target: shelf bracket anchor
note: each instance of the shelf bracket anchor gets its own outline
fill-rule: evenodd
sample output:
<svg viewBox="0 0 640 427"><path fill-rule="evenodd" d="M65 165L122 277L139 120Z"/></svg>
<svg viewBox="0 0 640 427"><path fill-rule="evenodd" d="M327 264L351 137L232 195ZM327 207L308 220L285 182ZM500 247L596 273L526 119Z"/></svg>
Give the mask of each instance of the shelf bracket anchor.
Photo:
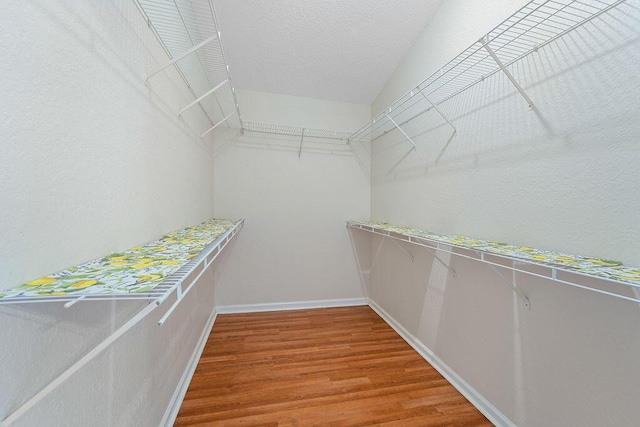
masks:
<svg viewBox="0 0 640 427"><path fill-rule="evenodd" d="M174 64L182 59L188 55L196 51L207 44L217 39L217 34L208 38L179 55L175 57L169 61L161 65L152 72L146 76L145 82L147 81L156 74L160 72Z"/></svg>
<svg viewBox="0 0 640 427"><path fill-rule="evenodd" d="M535 106L533 102L526 93L516 80L515 78L508 70L489 45L489 41L485 38L481 38L479 41L487 51L496 63L501 70L507 77L525 100L526 100L530 108L535 110Z"/></svg>
<svg viewBox="0 0 640 427"><path fill-rule="evenodd" d="M201 102L202 100L212 94L224 85L230 81L226 78L224 81L220 83L210 90L195 100L185 107L178 113L178 117L181 118L182 114L190 108Z"/></svg>
<svg viewBox="0 0 640 427"><path fill-rule="evenodd" d="M389 114L386 114L386 116L394 125L404 136L413 146L413 151L417 150L416 144L415 143L407 133L393 120Z"/></svg>
<svg viewBox="0 0 640 427"><path fill-rule="evenodd" d="M436 111L449 125L453 130L454 131L453 136L457 136L458 134L457 128L455 126L441 110L437 107L435 103L432 102L422 90L421 89L420 93L424 98Z"/></svg>
<svg viewBox="0 0 640 427"><path fill-rule="evenodd" d="M220 125L226 121L231 117L236 114L238 113L236 112L234 112L230 114L217 123L212 127L200 135L200 138L202 138L206 135L212 131Z"/></svg>
<svg viewBox="0 0 640 427"><path fill-rule="evenodd" d="M304 137L305 129L303 128L301 133L301 137L299 149L298 156L299 160L301 158L301 154Z"/></svg>
<svg viewBox="0 0 640 427"><path fill-rule="evenodd" d="M414 262L414 257L393 238L389 236L385 236L397 247L408 257L409 257L412 263Z"/></svg>

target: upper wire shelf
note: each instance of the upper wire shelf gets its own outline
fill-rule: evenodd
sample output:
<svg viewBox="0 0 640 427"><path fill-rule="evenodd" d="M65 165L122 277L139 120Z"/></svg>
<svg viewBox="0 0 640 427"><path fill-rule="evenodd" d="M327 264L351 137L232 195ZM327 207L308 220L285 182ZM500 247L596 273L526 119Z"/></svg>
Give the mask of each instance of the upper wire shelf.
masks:
<svg viewBox="0 0 640 427"><path fill-rule="evenodd" d="M229 69L215 10L211 0L133 0L141 14L167 54L169 60L161 64L147 75L147 80L168 67L174 66L196 101L186 105L179 113L179 117L189 109L197 105L209 120L211 127L201 134L202 137L224 123L231 127L231 119L236 116L242 129L243 124Z"/></svg>
<svg viewBox="0 0 640 427"><path fill-rule="evenodd" d="M311 138L325 140L330 140L324 142L330 142L346 144L348 139L351 134L350 132L335 131L329 130L299 127L279 124L270 124L245 121L244 124L244 130L247 132L270 134L289 136L299 138Z"/></svg>
<svg viewBox="0 0 640 427"><path fill-rule="evenodd" d="M531 101L508 73L506 67L580 26L624 2L626 0L533 0L519 10L396 101L372 120L350 136L348 140L361 139L374 140L396 128L404 133L400 127L441 104L499 71L504 71L532 108ZM451 124L444 115L444 119Z"/></svg>

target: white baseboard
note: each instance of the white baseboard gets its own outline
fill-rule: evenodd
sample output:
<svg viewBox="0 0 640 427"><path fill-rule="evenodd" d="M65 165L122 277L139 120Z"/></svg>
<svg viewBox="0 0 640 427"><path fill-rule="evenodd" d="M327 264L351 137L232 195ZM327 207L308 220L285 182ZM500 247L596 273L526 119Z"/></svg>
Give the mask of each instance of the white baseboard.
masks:
<svg viewBox="0 0 640 427"><path fill-rule="evenodd" d="M176 388L160 424L162 426L170 427L174 425L176 419L181 406L205 346L218 313L215 307L209 319L198 340L197 344Z"/></svg>
<svg viewBox="0 0 640 427"><path fill-rule="evenodd" d="M236 305L216 306L218 314L259 312L270 311L292 310L318 308L339 307L369 305L369 298L352 298L350 299L343 299L321 300L277 303L253 304Z"/></svg>
<svg viewBox="0 0 640 427"><path fill-rule="evenodd" d="M372 300L369 300L370 307L380 315L405 341L442 375L466 398L496 426L515 427L515 424L510 421L505 415L496 408L477 391L463 379L428 348L413 335L409 332Z"/></svg>

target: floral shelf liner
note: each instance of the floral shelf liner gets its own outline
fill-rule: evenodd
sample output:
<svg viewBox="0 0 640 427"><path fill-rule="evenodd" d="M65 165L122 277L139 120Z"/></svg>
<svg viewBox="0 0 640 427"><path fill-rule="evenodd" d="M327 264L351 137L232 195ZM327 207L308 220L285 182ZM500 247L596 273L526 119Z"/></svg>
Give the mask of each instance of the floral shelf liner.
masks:
<svg viewBox="0 0 640 427"><path fill-rule="evenodd" d="M198 225L169 233L160 239L141 246L137 246L123 252L113 254L31 281L8 290L0 291L0 298L30 296L34 297L79 295L137 293L150 291L183 266L191 259L199 255L205 247L236 225L240 221L220 219L212 219Z"/></svg>
<svg viewBox="0 0 640 427"><path fill-rule="evenodd" d="M377 222L350 221L350 223L357 224L400 234L402 235L420 237L434 241L474 250L478 250L505 256L526 260L531 262L574 271L584 274L636 285L640 285L640 268L628 267L617 261L565 254L523 246L516 246L503 243L481 240L459 235L441 235L422 230L407 227L403 227Z"/></svg>

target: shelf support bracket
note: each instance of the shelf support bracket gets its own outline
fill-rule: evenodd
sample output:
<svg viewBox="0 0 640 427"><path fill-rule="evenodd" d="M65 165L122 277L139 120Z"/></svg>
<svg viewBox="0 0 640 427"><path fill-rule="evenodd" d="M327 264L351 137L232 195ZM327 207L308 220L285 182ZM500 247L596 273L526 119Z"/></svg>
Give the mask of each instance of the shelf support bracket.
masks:
<svg viewBox="0 0 640 427"><path fill-rule="evenodd" d="M433 255L434 259L435 259L449 271L454 278L457 278L457 272L451 267L443 260L437 255L437 252L434 248L433 253Z"/></svg>
<svg viewBox="0 0 640 427"><path fill-rule="evenodd" d="M132 318L121 326L104 340L46 386L6 418L0 422L3 427L8 427L68 379L123 335L147 316L152 311L157 307L157 304L152 303L147 305Z"/></svg>
<svg viewBox="0 0 640 427"><path fill-rule="evenodd" d="M457 136L458 134L457 128L455 126L448 118L436 105L436 104L431 101L424 92L420 91L420 93L424 98L432 107L449 125L453 130L454 131L453 136Z"/></svg>
<svg viewBox="0 0 640 427"><path fill-rule="evenodd" d="M513 282L506 279L494 265L488 264L489 266L500 279L506 284L515 292L517 296L521 298L525 307L530 310L531 304L529 299L522 292ZM484 257L484 253L479 253L480 257L483 262L485 261Z"/></svg>
<svg viewBox="0 0 640 427"><path fill-rule="evenodd" d="M393 238L389 236L386 237L397 247L408 257L409 257L412 263L414 262L414 257Z"/></svg>
<svg viewBox="0 0 640 427"><path fill-rule="evenodd" d="M454 269L437 255L437 249L435 248L431 248L427 246L423 245L419 245L422 247L426 249L431 252L435 260L437 261L443 266L451 273L452 277L457 278L457 273Z"/></svg>
<svg viewBox="0 0 640 427"><path fill-rule="evenodd" d="M378 246L371 264L370 270L373 271L375 265L377 261L380 251L385 240L386 240L385 237L382 237Z"/></svg>
<svg viewBox="0 0 640 427"><path fill-rule="evenodd" d="M416 144L415 143L407 133L393 120L389 114L386 114L386 116L394 125L404 136L413 146L413 151L417 150Z"/></svg>
<svg viewBox="0 0 640 427"><path fill-rule="evenodd" d="M185 111L199 103L205 98L212 94L224 85L230 81L226 78L224 81L220 83L210 90L189 104L185 107L184 107L178 114L179 119Z"/></svg>
<svg viewBox="0 0 640 427"><path fill-rule="evenodd" d="M355 240L353 236L352 228L347 223L347 229L349 236L356 263L358 271L362 289L365 296L368 297L369 295L369 290L368 281L365 281L364 275L365 273L362 268L360 260L360 256L358 254L356 247ZM367 276L370 277L370 269Z"/></svg>
<svg viewBox="0 0 640 427"><path fill-rule="evenodd" d="M301 137L299 149L298 156L299 160L301 158L301 154L304 137L305 129L303 128L301 133Z"/></svg>
<svg viewBox="0 0 640 427"><path fill-rule="evenodd" d="M212 131L220 125L226 121L231 117L236 114L237 114L237 112L233 112L222 119L222 120L217 123L212 127L200 135L200 138L202 138L206 135Z"/></svg>
<svg viewBox="0 0 640 427"><path fill-rule="evenodd" d="M148 81L152 77L158 73L169 67L182 59L188 55L196 51L207 44L217 39L217 34L206 39L179 55L175 57L169 61L163 64L158 67L146 77L145 81Z"/></svg>
<svg viewBox="0 0 640 427"><path fill-rule="evenodd" d="M525 100L526 100L528 104L531 109L535 109L535 106L533 102L516 80L515 78L508 70L489 45L489 41L485 38L481 38L479 41L487 51L496 63L501 70L507 77Z"/></svg>

